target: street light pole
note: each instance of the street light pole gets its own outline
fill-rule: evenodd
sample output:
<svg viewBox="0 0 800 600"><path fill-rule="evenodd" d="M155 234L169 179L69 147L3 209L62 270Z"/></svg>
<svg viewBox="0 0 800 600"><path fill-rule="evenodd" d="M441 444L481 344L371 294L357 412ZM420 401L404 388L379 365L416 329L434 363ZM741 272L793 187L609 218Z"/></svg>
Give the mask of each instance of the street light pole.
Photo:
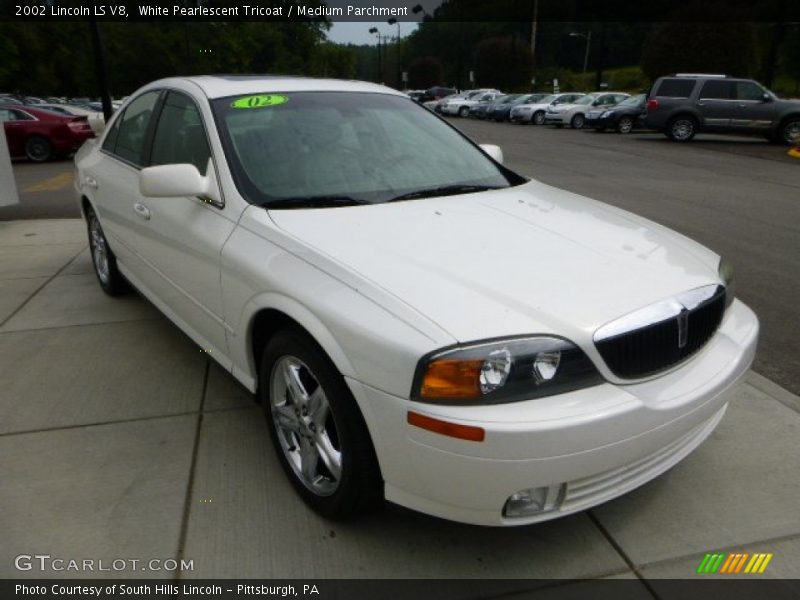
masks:
<svg viewBox="0 0 800 600"><path fill-rule="evenodd" d="M572 37L581 37L586 40L586 44L584 60L583 65L583 75L584 81L587 70L591 39L591 30L586 34L575 32L571 32L569 35Z"/></svg>
<svg viewBox="0 0 800 600"><path fill-rule="evenodd" d="M378 40L378 46L377 44L378 54L378 62L379 64L378 79L377 83L381 83L383 78L383 63L381 49L381 43L382 37L377 28L373 27L368 30L368 31L376 36Z"/></svg>

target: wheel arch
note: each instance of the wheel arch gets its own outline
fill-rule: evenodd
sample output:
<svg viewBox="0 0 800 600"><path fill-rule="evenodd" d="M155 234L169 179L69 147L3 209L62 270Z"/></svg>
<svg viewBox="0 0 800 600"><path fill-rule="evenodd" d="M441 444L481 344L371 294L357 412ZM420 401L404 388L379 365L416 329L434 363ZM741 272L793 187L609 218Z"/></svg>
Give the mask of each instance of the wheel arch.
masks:
<svg viewBox="0 0 800 600"><path fill-rule="evenodd" d="M250 302L246 311L246 334L244 338L245 345L246 367L249 371L249 376L253 378L253 389L257 392L258 388L260 364L264 349L269 340L279 331L288 327L297 327L311 338L320 348L340 373L344 376L354 376L354 369L343 349L328 328L305 306L285 296L276 294L265 294Z"/></svg>

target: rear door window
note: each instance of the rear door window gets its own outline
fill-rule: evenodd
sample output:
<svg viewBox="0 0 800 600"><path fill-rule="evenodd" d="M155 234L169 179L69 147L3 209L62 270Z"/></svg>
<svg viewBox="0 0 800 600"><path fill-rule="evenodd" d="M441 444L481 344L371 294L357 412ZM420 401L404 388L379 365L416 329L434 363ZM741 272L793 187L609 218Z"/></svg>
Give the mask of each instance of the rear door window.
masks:
<svg viewBox="0 0 800 600"><path fill-rule="evenodd" d="M665 78L661 82L656 92L655 96L665 97L686 98L690 97L696 83L696 80L686 79Z"/></svg>
<svg viewBox="0 0 800 600"><path fill-rule="evenodd" d="M709 80L704 83L700 95L700 99L709 99L728 100L733 99L733 83L729 81L719 80Z"/></svg>

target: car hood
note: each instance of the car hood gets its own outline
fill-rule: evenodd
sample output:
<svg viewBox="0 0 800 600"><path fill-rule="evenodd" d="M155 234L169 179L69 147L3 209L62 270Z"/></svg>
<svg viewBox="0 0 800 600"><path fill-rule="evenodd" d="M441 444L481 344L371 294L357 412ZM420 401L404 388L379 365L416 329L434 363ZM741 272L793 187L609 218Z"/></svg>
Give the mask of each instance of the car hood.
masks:
<svg viewBox="0 0 800 600"><path fill-rule="evenodd" d="M556 333L587 344L596 329L611 320L679 292L718 282L716 254L676 233L624 211L535 181L505 190L367 206L309 210L273 210L268 213L276 225L311 249L337 262L430 319L459 342L525 333ZM313 260L313 252L303 257Z"/></svg>

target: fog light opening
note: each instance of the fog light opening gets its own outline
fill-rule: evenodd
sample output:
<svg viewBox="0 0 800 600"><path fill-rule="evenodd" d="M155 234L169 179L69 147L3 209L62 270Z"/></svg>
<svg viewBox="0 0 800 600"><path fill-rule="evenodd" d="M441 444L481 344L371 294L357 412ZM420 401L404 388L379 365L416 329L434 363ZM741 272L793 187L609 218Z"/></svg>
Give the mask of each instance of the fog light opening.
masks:
<svg viewBox="0 0 800 600"><path fill-rule="evenodd" d="M516 518L529 517L555 510L561 505L565 493L566 483L547 487L531 488L519 491L509 497L503 507L503 517Z"/></svg>

